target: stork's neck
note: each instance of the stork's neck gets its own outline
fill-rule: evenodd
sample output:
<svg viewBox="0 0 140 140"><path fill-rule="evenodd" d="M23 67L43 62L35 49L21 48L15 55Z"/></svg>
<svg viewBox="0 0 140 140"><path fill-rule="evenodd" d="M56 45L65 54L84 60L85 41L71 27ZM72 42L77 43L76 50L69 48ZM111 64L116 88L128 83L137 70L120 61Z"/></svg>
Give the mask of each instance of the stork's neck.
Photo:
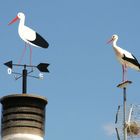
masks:
<svg viewBox="0 0 140 140"><path fill-rule="evenodd" d="M19 29L22 25L23 27L25 23L25 18L21 18L19 24Z"/></svg>
<svg viewBox="0 0 140 140"><path fill-rule="evenodd" d="M118 47L117 44L117 39L113 41L113 47Z"/></svg>

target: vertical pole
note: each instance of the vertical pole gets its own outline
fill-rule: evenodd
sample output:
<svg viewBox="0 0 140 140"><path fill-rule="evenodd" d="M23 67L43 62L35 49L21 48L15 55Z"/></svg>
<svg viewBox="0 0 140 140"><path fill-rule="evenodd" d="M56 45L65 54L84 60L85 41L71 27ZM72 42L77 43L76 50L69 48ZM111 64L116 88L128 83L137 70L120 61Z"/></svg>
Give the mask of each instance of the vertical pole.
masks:
<svg viewBox="0 0 140 140"><path fill-rule="evenodd" d="M22 80L22 94L26 94L27 92L27 74L26 65L24 65L24 68L22 74L23 79Z"/></svg>
<svg viewBox="0 0 140 140"><path fill-rule="evenodd" d="M124 87L123 90L123 111L124 115L123 113L124 118L123 122L124 121L123 123L125 124L123 124L124 134L124 140L127 140L127 133L126 120L126 87Z"/></svg>

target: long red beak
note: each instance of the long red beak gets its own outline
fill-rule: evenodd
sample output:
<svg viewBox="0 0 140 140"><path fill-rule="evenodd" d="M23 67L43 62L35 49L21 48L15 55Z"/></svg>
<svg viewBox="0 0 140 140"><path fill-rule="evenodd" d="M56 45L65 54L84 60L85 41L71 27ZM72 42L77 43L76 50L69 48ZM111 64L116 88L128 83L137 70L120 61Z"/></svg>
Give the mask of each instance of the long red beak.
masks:
<svg viewBox="0 0 140 140"><path fill-rule="evenodd" d="M17 21L19 19L17 15L8 25L10 25Z"/></svg>
<svg viewBox="0 0 140 140"><path fill-rule="evenodd" d="M108 44L112 42L113 40L113 38L112 38L106 43Z"/></svg>

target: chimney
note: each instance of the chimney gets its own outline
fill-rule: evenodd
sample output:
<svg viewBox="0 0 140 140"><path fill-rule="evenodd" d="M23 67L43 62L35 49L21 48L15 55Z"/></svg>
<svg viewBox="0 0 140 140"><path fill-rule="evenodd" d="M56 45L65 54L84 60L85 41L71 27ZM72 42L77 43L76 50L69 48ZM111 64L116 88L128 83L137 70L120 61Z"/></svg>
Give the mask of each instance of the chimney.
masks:
<svg viewBox="0 0 140 140"><path fill-rule="evenodd" d="M2 105L1 120L1 136L2 140L42 140L44 139L45 129L45 108L48 102L46 98L39 96L31 94L11 94L13 95L9 95L2 97L0 101Z"/></svg>

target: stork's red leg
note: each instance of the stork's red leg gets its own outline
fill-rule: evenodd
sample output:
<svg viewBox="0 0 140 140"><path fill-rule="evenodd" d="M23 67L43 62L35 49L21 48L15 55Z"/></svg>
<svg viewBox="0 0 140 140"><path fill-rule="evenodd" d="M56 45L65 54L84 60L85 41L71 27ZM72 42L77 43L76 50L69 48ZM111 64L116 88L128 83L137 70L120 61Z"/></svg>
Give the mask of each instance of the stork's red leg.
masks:
<svg viewBox="0 0 140 140"><path fill-rule="evenodd" d="M30 65L32 65L32 47L30 45Z"/></svg>
<svg viewBox="0 0 140 140"><path fill-rule="evenodd" d="M124 66L125 77L125 81L127 81L127 66L125 64Z"/></svg>
<svg viewBox="0 0 140 140"><path fill-rule="evenodd" d="M25 54L27 46L25 42L25 46L22 54L20 60L19 58L18 64L20 64Z"/></svg>
<svg viewBox="0 0 140 140"><path fill-rule="evenodd" d="M125 75L124 65L122 65L122 81L123 83L125 79L124 75Z"/></svg>
<svg viewBox="0 0 140 140"><path fill-rule="evenodd" d="M126 65L122 65L122 69L123 73L122 82L125 82L127 79L127 66Z"/></svg>

